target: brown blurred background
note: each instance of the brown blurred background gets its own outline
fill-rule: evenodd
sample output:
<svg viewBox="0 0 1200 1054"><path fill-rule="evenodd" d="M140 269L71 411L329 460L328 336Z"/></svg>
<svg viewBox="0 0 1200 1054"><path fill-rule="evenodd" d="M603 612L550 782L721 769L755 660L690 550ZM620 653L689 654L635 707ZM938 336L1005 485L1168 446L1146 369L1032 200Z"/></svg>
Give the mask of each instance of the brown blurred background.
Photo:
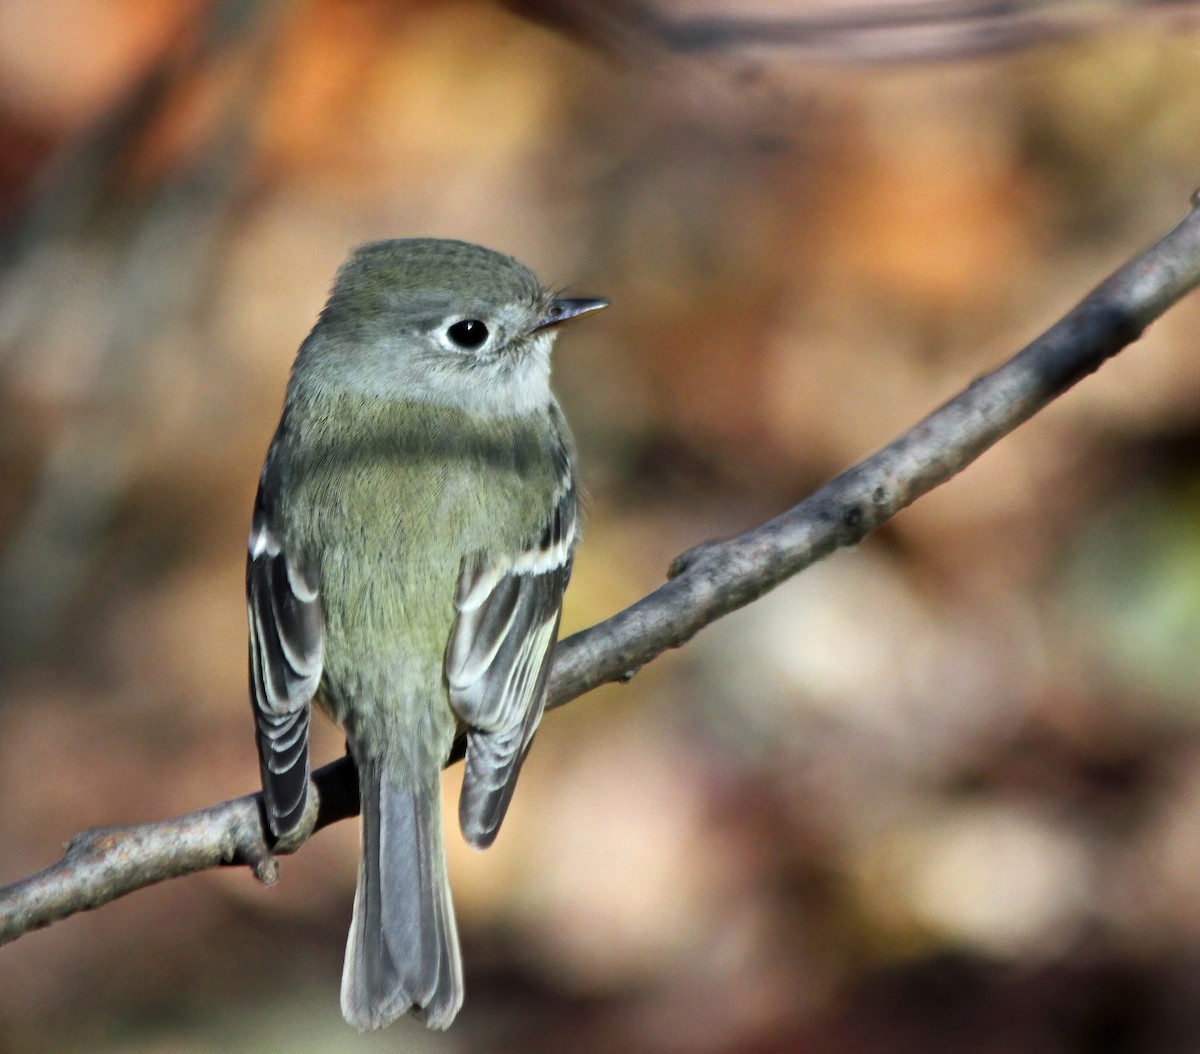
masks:
<svg viewBox="0 0 1200 1054"><path fill-rule="evenodd" d="M50 864L79 829L166 817L253 789L257 776L246 690L242 576L249 507L292 357L350 245L401 234L462 237L514 253L549 282L612 298L614 309L569 333L557 357L557 388L579 436L592 502L565 617L568 632L603 618L655 587L676 552L772 516L897 433L1055 320L1093 284L1176 221L1200 177L1200 37L1188 6L969 6L570 0L494 4L419 0L4 0L0 24L0 885ZM451 1033L433 1037L411 1021L362 1039L342 1024L336 1000L357 855L356 823L323 831L265 891L244 870L178 880L29 936L0 951L0 1052L420 1051L1093 1052L1200 1052L1200 300L1181 303L1123 356L855 551L835 557L648 668L628 686L599 691L547 719L499 843L478 855L451 836L452 872L465 946L468 1004ZM322 728L318 761L341 752L336 732Z"/></svg>

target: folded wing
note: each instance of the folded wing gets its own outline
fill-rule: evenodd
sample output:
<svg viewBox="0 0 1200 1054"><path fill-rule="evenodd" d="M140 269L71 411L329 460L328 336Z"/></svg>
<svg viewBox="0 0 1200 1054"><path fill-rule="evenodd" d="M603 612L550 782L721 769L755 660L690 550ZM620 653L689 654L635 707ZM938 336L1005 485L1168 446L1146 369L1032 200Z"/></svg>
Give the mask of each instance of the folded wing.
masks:
<svg viewBox="0 0 1200 1054"><path fill-rule="evenodd" d="M493 843L512 796L520 766L542 716L553 648L557 637L563 594L570 576L577 528L576 489L567 479L541 532L524 548L508 554L480 553L463 560L455 596L456 616L446 653L445 668L451 703L458 716L469 726L464 782L460 802L460 824L465 838L479 848Z"/></svg>
<svg viewBox="0 0 1200 1054"><path fill-rule="evenodd" d="M310 766L308 744L311 703L321 678L325 637L316 569L282 550L276 534L271 505L264 486L260 483L250 538L246 581L250 640L250 685L266 810L272 832L278 837L293 831L301 821L307 801Z"/></svg>

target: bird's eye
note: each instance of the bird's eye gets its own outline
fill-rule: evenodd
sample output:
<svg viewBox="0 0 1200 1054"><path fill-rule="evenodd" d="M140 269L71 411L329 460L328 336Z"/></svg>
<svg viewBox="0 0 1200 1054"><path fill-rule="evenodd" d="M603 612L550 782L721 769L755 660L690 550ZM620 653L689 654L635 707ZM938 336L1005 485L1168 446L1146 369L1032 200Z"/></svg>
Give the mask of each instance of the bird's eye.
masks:
<svg viewBox="0 0 1200 1054"><path fill-rule="evenodd" d="M464 319L449 326L446 332L450 340L457 346L465 350L476 350L482 346L488 338L489 334L488 328L482 321L475 319Z"/></svg>

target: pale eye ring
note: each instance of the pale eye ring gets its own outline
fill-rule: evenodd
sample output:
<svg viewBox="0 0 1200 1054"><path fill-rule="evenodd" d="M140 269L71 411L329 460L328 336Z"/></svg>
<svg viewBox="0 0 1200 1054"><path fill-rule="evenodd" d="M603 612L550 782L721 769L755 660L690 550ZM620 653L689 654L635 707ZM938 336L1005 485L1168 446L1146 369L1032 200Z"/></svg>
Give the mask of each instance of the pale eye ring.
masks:
<svg viewBox="0 0 1200 1054"><path fill-rule="evenodd" d="M446 335L453 344L461 349L471 351L478 350L487 341L490 334L486 325L478 319L464 319L454 323L447 328Z"/></svg>

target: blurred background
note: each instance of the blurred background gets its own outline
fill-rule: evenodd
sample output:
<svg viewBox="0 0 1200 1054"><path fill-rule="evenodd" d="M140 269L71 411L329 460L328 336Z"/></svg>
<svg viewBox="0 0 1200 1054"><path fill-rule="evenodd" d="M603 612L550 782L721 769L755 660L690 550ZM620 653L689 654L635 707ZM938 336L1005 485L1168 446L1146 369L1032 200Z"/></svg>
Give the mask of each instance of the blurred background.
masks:
<svg viewBox="0 0 1200 1054"><path fill-rule="evenodd" d="M167 817L254 789L258 779L246 690L243 561L250 506L292 358L349 246L374 238L430 234L480 241L526 260L547 282L610 297L615 307L567 334L556 360L557 389L579 436L591 501L563 628L590 626L656 587L676 552L771 517L879 446L1040 332L1113 269L1180 219L1200 178L1200 34L1190 5L793 2L344 0L4 0L0 24L0 885L49 865L77 830ZM174 880L0 949L0 1052L418 1051L889 1052L1200 1052L1200 299L1172 309L1137 345L857 549L828 560L639 674L554 712L544 724L501 839L486 855L449 841L466 964L468 1003L450 1034L430 1035L412 1021L360 1038L341 1022L337 995L357 857L357 822L322 831L265 890L244 869ZM339 736L322 726L317 762L341 753ZM454 824L457 771L448 772L447 817Z"/></svg>

